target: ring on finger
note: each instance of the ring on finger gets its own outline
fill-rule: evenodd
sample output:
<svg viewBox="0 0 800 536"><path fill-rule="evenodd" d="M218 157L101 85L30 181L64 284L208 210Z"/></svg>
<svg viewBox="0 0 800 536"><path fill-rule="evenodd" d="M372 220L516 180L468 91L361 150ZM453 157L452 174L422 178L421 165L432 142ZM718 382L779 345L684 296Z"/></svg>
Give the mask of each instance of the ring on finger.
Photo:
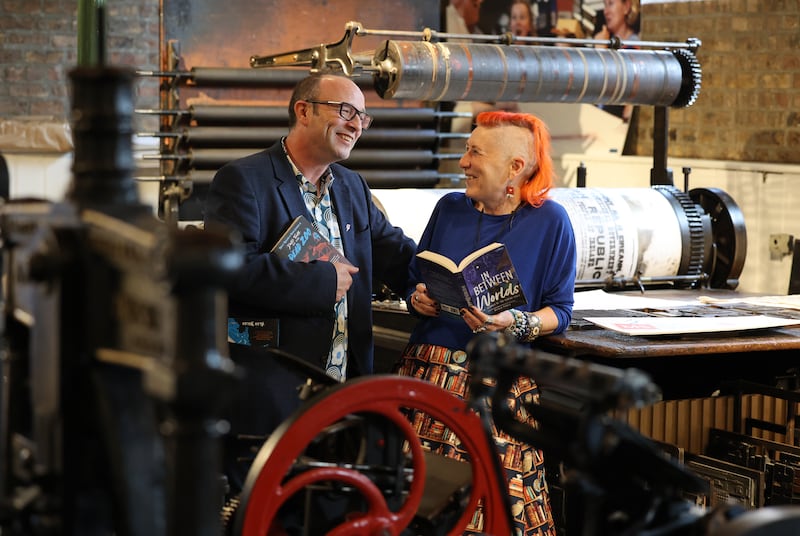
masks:
<svg viewBox="0 0 800 536"><path fill-rule="evenodd" d="M487 316L486 320L483 323L484 328L486 326L493 325L494 323L494 321L492 317L491 316Z"/></svg>

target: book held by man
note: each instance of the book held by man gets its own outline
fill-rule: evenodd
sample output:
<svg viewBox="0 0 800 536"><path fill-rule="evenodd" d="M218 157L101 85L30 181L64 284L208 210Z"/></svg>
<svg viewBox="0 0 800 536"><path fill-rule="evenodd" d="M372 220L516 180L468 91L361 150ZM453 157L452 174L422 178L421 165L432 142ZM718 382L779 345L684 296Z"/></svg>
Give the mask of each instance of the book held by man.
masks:
<svg viewBox="0 0 800 536"><path fill-rule="evenodd" d="M301 215L296 217L276 242L271 251L291 261L304 262L319 260L351 264L335 247L332 243L323 236L319 231L314 228L309 219Z"/></svg>
<svg viewBox="0 0 800 536"><path fill-rule="evenodd" d="M442 312L460 316L460 309L474 305L488 314L495 314L527 303L519 278L504 244L495 242L477 250L469 254L457 264L452 260L440 254L426 250L417 254L417 261L423 279L431 296L439 302Z"/></svg>

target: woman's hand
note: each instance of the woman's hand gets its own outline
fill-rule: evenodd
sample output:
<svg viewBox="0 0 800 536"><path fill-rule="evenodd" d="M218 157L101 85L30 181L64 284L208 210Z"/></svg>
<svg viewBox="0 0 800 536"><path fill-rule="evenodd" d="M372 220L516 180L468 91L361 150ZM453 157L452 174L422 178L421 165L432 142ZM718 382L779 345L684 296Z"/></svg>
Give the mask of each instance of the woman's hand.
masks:
<svg viewBox="0 0 800 536"><path fill-rule="evenodd" d="M475 333L480 333L490 331L502 331L514 324L514 317L510 311L504 311L495 315L488 315L474 306L467 308L461 309L461 315L468 327Z"/></svg>
<svg viewBox="0 0 800 536"><path fill-rule="evenodd" d="M431 298L424 283L417 283L415 292L411 296L409 304L420 314L426 316L439 316L439 304Z"/></svg>

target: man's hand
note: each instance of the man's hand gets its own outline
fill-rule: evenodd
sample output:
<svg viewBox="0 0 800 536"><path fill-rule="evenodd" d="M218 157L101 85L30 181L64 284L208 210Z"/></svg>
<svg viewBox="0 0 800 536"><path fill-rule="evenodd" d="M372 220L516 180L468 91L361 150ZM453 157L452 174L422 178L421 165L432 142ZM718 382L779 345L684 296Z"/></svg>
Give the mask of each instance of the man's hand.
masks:
<svg viewBox="0 0 800 536"><path fill-rule="evenodd" d="M352 285L353 281L352 275L358 273L359 269L349 264L334 262L333 264L336 270L337 276L336 302L341 300Z"/></svg>

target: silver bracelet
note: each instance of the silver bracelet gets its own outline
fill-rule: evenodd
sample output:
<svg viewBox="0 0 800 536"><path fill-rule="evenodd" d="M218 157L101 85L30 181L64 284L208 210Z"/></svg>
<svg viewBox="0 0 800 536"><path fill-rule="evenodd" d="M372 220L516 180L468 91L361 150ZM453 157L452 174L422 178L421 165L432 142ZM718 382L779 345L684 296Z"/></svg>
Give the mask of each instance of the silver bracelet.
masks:
<svg viewBox="0 0 800 536"><path fill-rule="evenodd" d="M505 329L505 332L515 337L520 342L531 342L539 336L542 326L542 321L536 314L517 310L518 309L510 309L514 321L510 326Z"/></svg>
<svg viewBox="0 0 800 536"><path fill-rule="evenodd" d="M520 340L523 342L531 342L537 338L540 334L542 326L542 321L540 317L534 313L524 313L528 320L528 332L526 338Z"/></svg>

